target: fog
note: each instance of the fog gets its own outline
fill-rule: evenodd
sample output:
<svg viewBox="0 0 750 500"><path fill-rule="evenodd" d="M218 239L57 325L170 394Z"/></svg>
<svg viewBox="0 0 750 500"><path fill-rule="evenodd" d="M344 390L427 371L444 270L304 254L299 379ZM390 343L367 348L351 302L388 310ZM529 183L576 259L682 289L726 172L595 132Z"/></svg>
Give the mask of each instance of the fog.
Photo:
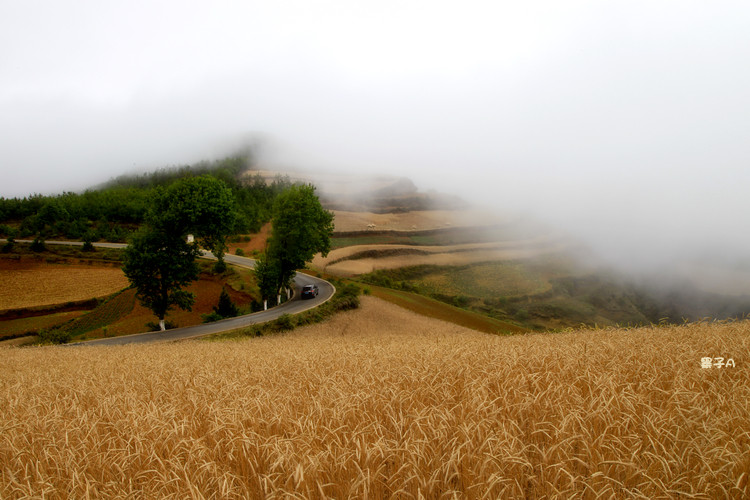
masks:
<svg viewBox="0 0 750 500"><path fill-rule="evenodd" d="M532 215L585 241L608 259L628 269L653 269L667 264L708 258L735 265L750 255L750 240L744 219L749 212L750 144L750 3L743 1L607 1L447 2L345 1L199 2L24 1L0 3L0 197L85 189L121 174L216 157L249 139L259 145L262 165L410 176L421 189L437 189L491 206L498 211Z"/></svg>

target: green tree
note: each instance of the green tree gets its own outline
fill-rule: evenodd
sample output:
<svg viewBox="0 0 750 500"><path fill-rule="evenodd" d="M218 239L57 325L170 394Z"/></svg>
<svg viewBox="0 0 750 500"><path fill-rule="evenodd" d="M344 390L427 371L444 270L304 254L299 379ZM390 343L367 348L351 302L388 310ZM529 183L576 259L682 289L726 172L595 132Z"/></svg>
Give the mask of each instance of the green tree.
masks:
<svg viewBox="0 0 750 500"><path fill-rule="evenodd" d="M133 235L130 242L123 255L123 271L137 291L136 296L142 304L152 310L159 320L160 330L165 330L164 318L167 312L174 306L190 311L195 299L193 294L182 289L198 278L199 268L195 261L200 252L196 244L188 244L181 235L169 233L155 228L146 227Z"/></svg>
<svg viewBox="0 0 750 500"><path fill-rule="evenodd" d="M216 267L217 271L223 271L226 267L224 256L227 248L226 239L234 231L237 208L234 195L225 182L208 175L182 179L172 184L167 188L158 190L148 219L152 225L164 231L169 232L184 238L189 234L193 234L202 246L212 251L218 260Z"/></svg>
<svg viewBox="0 0 750 500"><path fill-rule="evenodd" d="M227 291L223 288L219 298L217 306L212 310L223 318L236 317L239 313L237 306L233 302Z"/></svg>
<svg viewBox="0 0 750 500"><path fill-rule="evenodd" d="M333 232L333 214L323 208L317 196L313 185L294 185L279 195L274 203L272 232L269 240L268 253L270 260L274 261L278 267L278 283L281 288L288 288L295 274L296 270L302 268L319 252L325 257L330 250L331 240Z"/></svg>
<svg viewBox="0 0 750 500"><path fill-rule="evenodd" d="M276 296L280 288L280 270L277 262L270 258L267 253L264 253L256 260L254 269L264 306L265 311L268 306L268 299Z"/></svg>

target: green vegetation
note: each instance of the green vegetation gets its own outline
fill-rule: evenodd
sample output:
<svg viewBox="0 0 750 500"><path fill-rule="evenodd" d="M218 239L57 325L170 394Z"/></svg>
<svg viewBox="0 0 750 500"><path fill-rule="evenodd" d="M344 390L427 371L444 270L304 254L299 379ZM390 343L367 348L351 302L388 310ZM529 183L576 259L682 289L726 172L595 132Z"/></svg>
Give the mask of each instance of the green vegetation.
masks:
<svg viewBox="0 0 750 500"><path fill-rule="evenodd" d="M431 294L466 295L474 295L480 297L515 297L533 295L546 292L552 288L551 284L541 275L519 261L498 261L443 269L426 275L416 280L416 284Z"/></svg>
<svg viewBox="0 0 750 500"><path fill-rule="evenodd" d="M166 168L147 174L119 177L102 186L79 193L66 192L60 195L47 196L35 194L22 198L0 198L0 237L27 238L34 236L64 238L78 240L124 242L131 233L144 223L156 190L166 188L177 181L206 176L222 181L232 192L236 203L232 233L257 232L264 223L270 220L274 199L291 184L288 179L279 177L269 185L261 176L242 176L252 161L247 153L211 162L204 162L180 167Z"/></svg>
<svg viewBox="0 0 750 500"><path fill-rule="evenodd" d="M362 290L359 286L353 283L345 283L333 280L336 287L336 292L332 298L323 304L310 310L294 315L284 314L272 322L258 324L245 328L210 336L206 340L211 341L235 339L251 336L260 336L293 330L294 328L324 321L339 312L355 309L360 306L359 296Z"/></svg>
<svg viewBox="0 0 750 500"><path fill-rule="evenodd" d="M100 304L98 307L86 314L70 322L61 329L67 332L73 337L84 334L91 331L106 327L116 322L127 315L133 310L135 303L135 290L131 289L126 289L116 294Z"/></svg>
<svg viewBox="0 0 750 500"><path fill-rule="evenodd" d="M476 330L496 334L522 333L528 331L528 329L507 321L503 321L475 312L467 310L424 296L411 292L391 289L377 286L372 286L370 293L377 297L405 308L419 314L467 327Z"/></svg>
<svg viewBox="0 0 750 500"><path fill-rule="evenodd" d="M358 245L393 244L423 246L439 246L491 242L513 241L536 236L531 228L527 227L522 223L511 223L478 228L466 227L455 227L416 231L370 231L348 232L334 234L331 245L333 249Z"/></svg>
<svg viewBox="0 0 750 500"><path fill-rule="evenodd" d="M227 269L224 259L227 239L239 217L234 194L223 180L206 175L177 180L166 188L157 187L146 215L145 224L131 238L124 255L123 271L137 291L137 297L142 304L152 310L159 320L160 329L165 330L165 315L173 306L190 311L195 300L193 294L182 289L198 278L199 268L194 260L200 255L199 243L212 250L217 259L214 271L221 273ZM281 194L280 198L296 191L293 186ZM286 213L277 211L278 216L282 220ZM193 235L197 241L188 240L188 235ZM290 206L285 206L284 210L291 210Z"/></svg>
<svg viewBox="0 0 750 500"><path fill-rule="evenodd" d="M218 273L225 270L224 256L227 238L233 231L237 217L234 195L224 181L208 175L178 180L165 189L157 188L153 201L147 216L147 222L156 230L185 238L191 233L204 248L210 249L217 258L216 268Z"/></svg>
<svg viewBox="0 0 750 500"><path fill-rule="evenodd" d="M39 344L64 344L70 342L72 337L70 333L64 330L60 329L53 330L43 330L39 332Z"/></svg>
<svg viewBox="0 0 750 500"><path fill-rule="evenodd" d="M323 208L315 192L315 187L311 185L293 185L279 196L274 205L272 232L268 242L267 251L256 261L256 273L262 297L265 304L283 289L288 289L297 270L304 267L318 251L325 257L330 250L330 240L333 233L333 214Z"/></svg>
<svg viewBox="0 0 750 500"><path fill-rule="evenodd" d="M84 262L95 262L99 261L110 262L118 262L122 261L123 248L112 248L96 247L91 251L85 251L82 246L76 245L45 245L45 250L41 252L33 252L31 249L31 243L14 242L12 248L2 258L16 259L25 258L32 258L46 261L47 262L63 262L72 259Z"/></svg>
<svg viewBox="0 0 750 500"><path fill-rule="evenodd" d="M230 297L225 288L223 288L216 306L211 313L202 315L203 321L205 323L217 321L227 318L235 317L239 315L239 309L233 302Z"/></svg>
<svg viewBox="0 0 750 500"><path fill-rule="evenodd" d="M549 257L544 259L479 263L463 266L417 266L388 270L381 270L358 277L361 281L395 290L419 294L465 310L481 314L500 321L513 323L535 330L554 330L585 325L638 325L656 323L662 318L668 317L673 321L682 321L678 306L670 305L670 298L659 298L644 289L628 284L612 275L602 272L581 272L572 262L565 259Z"/></svg>
<svg viewBox="0 0 750 500"><path fill-rule="evenodd" d="M0 340L6 340L14 338L34 335L38 335L41 330L52 330L58 328L74 319L83 315L85 311L78 310L76 311L67 311L32 317L25 317L17 319L2 321L2 333L0 333Z"/></svg>
<svg viewBox="0 0 750 500"><path fill-rule="evenodd" d="M70 342L74 338L98 329L106 329L108 325L116 322L131 312L135 304L135 290L127 289L117 293L102 301L98 302L96 306L88 312L72 311L34 318L26 318L17 321L27 329L32 326L36 326L38 330L26 331L23 335L39 334L39 344L58 344Z"/></svg>
<svg viewBox="0 0 750 500"><path fill-rule="evenodd" d="M167 312L175 306L185 310L191 310L195 299L193 294L182 289L198 278L199 268L194 260L201 254L196 244L187 243L180 234L173 234L157 228L149 228L143 229L134 235L125 251L123 271L137 291L136 297L146 307L152 310L159 320L161 331L166 329L164 318Z"/></svg>

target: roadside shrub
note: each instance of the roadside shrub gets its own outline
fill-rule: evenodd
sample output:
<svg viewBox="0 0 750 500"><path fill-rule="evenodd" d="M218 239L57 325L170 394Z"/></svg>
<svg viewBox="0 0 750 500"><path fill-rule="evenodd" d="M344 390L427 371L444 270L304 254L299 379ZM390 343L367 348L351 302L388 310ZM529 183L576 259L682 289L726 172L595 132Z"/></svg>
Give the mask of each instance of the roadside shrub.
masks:
<svg viewBox="0 0 750 500"><path fill-rule="evenodd" d="M334 305L336 311L344 311L348 310L357 309L360 305L359 297L355 296L344 296L335 302Z"/></svg>
<svg viewBox="0 0 750 500"><path fill-rule="evenodd" d="M87 240L84 241L82 249L85 252L91 252L95 251L94 247L91 241L87 239Z"/></svg>
<svg viewBox="0 0 750 500"><path fill-rule="evenodd" d="M469 297L468 297L464 295L458 295L453 297L453 305L460 308L465 308L469 305L470 301Z"/></svg>
<svg viewBox="0 0 750 500"><path fill-rule="evenodd" d="M273 329L278 332L287 331L293 330L296 326L293 318L288 314L283 314L275 320L272 324Z"/></svg>
<svg viewBox="0 0 750 500"><path fill-rule="evenodd" d="M203 323L208 323L218 321L224 319L224 317L220 314L215 311L211 311L213 312L206 314L202 314L201 316Z"/></svg>
<svg viewBox="0 0 750 500"><path fill-rule="evenodd" d="M46 250L46 247L44 241L41 237L37 236L33 241L30 246L30 250L34 252L42 252Z"/></svg>
<svg viewBox="0 0 750 500"><path fill-rule="evenodd" d="M237 248L235 251L235 255L240 256L245 256L245 253L243 249L241 248Z"/></svg>
<svg viewBox="0 0 750 500"><path fill-rule="evenodd" d="M70 342L72 337L70 332L60 329L55 330L41 330L39 333L40 343L45 344L64 344Z"/></svg>
<svg viewBox="0 0 750 500"><path fill-rule="evenodd" d="M12 238L8 238L6 242L1 249L2 253L10 253L14 250L15 244L15 240Z"/></svg>

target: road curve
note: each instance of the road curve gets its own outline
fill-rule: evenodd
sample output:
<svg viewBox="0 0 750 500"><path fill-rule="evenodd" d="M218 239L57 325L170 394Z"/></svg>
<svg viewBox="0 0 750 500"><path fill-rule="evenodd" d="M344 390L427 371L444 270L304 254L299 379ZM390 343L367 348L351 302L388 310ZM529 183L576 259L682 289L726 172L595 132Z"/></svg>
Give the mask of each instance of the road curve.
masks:
<svg viewBox="0 0 750 500"><path fill-rule="evenodd" d="M335 287L330 283L322 279L301 273L297 273L294 280L294 297L289 301L267 310L210 323L167 330L163 332L153 332L134 334L86 341L74 343L67 345L121 345L139 343L174 341L195 338L245 327L274 320L283 314L296 314L317 307L331 298L335 292ZM224 258L226 262L239 267L253 268L255 263L253 259L226 254ZM301 300L301 290L303 286L309 284L314 284L318 286L319 292L318 296L312 299ZM128 245L116 243L94 243L94 246L106 248L123 248ZM50 245L70 245L81 246L83 242L53 241L45 241ZM203 252L204 258L216 258L209 252Z"/></svg>

